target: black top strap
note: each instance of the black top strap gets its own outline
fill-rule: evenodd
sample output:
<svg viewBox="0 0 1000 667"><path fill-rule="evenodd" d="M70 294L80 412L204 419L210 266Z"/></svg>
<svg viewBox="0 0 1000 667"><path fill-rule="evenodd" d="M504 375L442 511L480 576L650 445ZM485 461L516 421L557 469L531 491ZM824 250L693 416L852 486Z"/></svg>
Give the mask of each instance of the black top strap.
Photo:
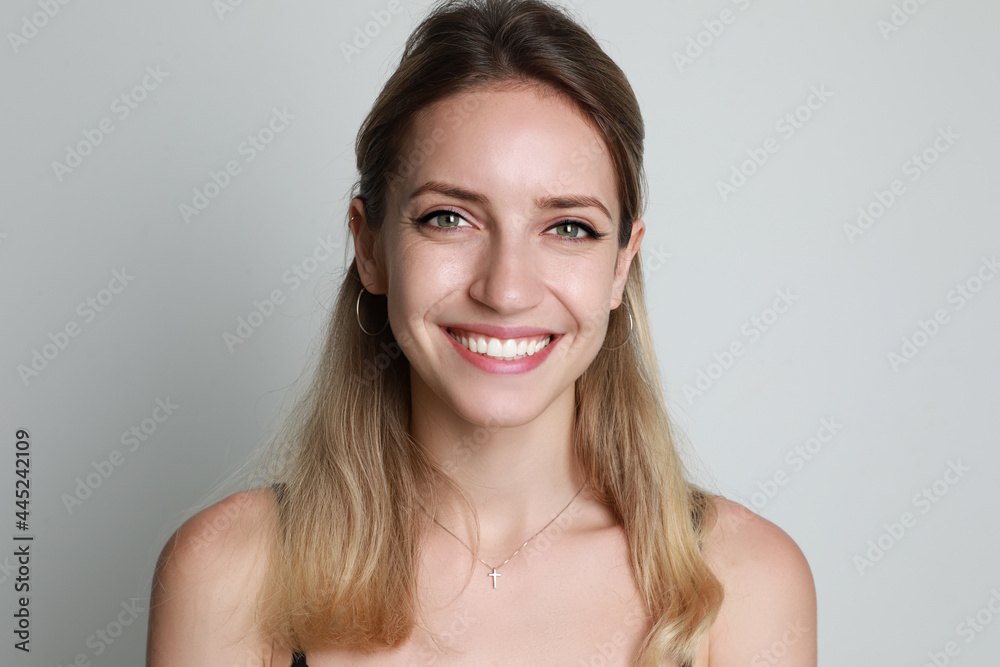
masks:
<svg viewBox="0 0 1000 667"><path fill-rule="evenodd" d="M272 485L271 487L280 503L284 496L286 484L282 482L279 482Z"/></svg>

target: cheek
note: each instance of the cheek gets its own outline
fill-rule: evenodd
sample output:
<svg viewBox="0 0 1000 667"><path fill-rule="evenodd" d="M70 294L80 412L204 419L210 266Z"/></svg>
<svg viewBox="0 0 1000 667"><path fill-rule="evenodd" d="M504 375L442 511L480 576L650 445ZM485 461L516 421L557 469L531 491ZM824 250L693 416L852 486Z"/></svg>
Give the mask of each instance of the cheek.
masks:
<svg viewBox="0 0 1000 667"><path fill-rule="evenodd" d="M578 328L578 337L602 337L606 331L610 314L611 296L611 283L610 274L606 277L605 272L599 271L595 267L593 271L583 274L575 274L573 280L565 280L560 285L559 298L571 312Z"/></svg>
<svg viewBox="0 0 1000 667"><path fill-rule="evenodd" d="M610 299L605 292L601 292L601 298L588 302L588 310L580 324L582 332L585 335L597 338L603 338L606 333L609 321L610 313Z"/></svg>
<svg viewBox="0 0 1000 667"><path fill-rule="evenodd" d="M391 258L389 275L390 317L394 322L414 325L425 319L433 319L445 305L448 297L459 293L462 277L467 273L456 262L450 261L439 253L422 252L419 246L404 248Z"/></svg>

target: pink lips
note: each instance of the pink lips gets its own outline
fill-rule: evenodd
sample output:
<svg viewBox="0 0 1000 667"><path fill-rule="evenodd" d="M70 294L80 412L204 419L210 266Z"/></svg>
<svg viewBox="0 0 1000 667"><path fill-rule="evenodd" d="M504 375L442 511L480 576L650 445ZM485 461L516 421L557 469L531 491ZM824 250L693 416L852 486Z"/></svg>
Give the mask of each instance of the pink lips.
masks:
<svg viewBox="0 0 1000 667"><path fill-rule="evenodd" d="M446 327L440 327L443 334L460 356L481 370L495 375L508 375L525 373L538 367L549 355L561 337L552 333L552 340L542 349L533 355L514 360L506 360L493 358L472 352L451 336ZM499 338L512 338L539 335L545 335L551 333L544 330L529 327L515 328L492 327L493 332L498 330L508 332L500 336L483 330L484 326L480 325L470 330L490 335ZM509 332L515 332L515 335L510 335Z"/></svg>

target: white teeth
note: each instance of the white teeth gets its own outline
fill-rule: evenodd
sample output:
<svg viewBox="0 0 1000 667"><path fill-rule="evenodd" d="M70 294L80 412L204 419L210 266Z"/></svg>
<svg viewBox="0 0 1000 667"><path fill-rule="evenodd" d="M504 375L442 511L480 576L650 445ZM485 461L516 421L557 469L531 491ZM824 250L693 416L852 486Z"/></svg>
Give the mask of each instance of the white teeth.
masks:
<svg viewBox="0 0 1000 667"><path fill-rule="evenodd" d="M491 337L478 336L469 338L464 336L460 338L453 333L449 331L450 336L473 352L500 359L511 360L531 356L545 347L551 342L552 337L549 336L542 340L526 339L517 340L513 339L503 340Z"/></svg>

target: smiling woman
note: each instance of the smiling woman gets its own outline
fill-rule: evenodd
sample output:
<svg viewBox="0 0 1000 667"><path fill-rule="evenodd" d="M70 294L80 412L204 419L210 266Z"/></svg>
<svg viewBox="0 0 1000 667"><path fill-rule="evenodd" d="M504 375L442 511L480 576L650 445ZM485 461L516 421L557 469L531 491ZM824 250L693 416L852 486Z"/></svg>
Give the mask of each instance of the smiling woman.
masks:
<svg viewBox="0 0 1000 667"><path fill-rule="evenodd" d="M470 0L440 3L417 28L357 136L357 182L348 214L356 253L340 288L313 384L274 443L271 487L241 491L191 517L169 540L158 563L150 619L148 665L284 665L510 664L626 664L709 667L755 664L816 665L815 593L808 565L794 542L773 524L689 482L673 442L646 313L639 248L644 234L643 120L627 78L584 28L554 6L533 0Z"/></svg>

